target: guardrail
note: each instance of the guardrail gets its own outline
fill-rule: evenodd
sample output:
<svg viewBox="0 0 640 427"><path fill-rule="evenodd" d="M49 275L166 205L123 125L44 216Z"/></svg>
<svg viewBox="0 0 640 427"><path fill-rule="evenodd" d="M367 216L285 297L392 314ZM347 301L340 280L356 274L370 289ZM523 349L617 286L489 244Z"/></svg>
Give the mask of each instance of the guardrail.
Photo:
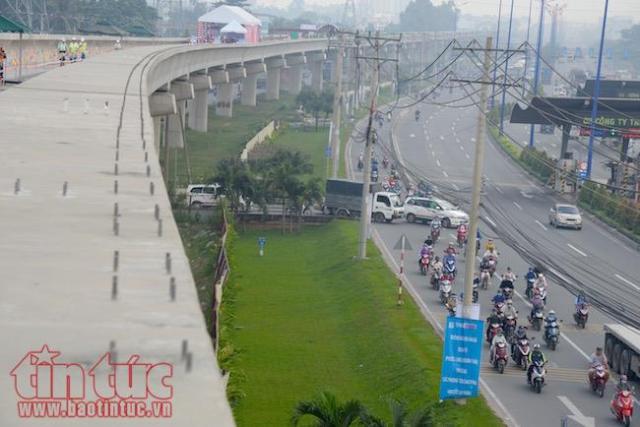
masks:
<svg viewBox="0 0 640 427"><path fill-rule="evenodd" d="M223 289L230 272L230 268L228 260L226 246L229 226L227 222L226 213L224 206L222 208L222 220L221 231L222 233L220 251L216 262L215 275L213 283L214 291L213 295L212 324L212 330L209 331L214 345L214 349L217 351L218 347L219 333L219 312L222 301Z"/></svg>

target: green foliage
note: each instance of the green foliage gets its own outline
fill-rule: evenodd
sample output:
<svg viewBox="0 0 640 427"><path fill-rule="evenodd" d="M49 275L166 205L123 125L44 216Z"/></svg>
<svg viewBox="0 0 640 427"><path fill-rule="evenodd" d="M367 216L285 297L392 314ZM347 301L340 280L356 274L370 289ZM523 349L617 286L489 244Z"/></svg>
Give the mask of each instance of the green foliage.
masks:
<svg viewBox="0 0 640 427"><path fill-rule="evenodd" d="M354 400L350 400L344 403L338 402L336 396L331 393L324 391L319 394L316 398L312 400L300 401L295 407L291 422L293 425L297 426L301 420L306 417L314 418L314 425L320 427L349 427L362 419L365 413L365 409L361 402Z"/></svg>
<svg viewBox="0 0 640 427"><path fill-rule="evenodd" d="M387 402L390 397L405 402L409 411L432 406L437 425L486 427L502 425L481 398L469 399L465 407L449 403L437 404L442 352L442 343L409 297L401 308L396 305L396 280L373 243L368 248L369 259L364 262L354 262L353 255L358 251L358 224L347 221L335 221L326 225L304 228L302 233L282 235L276 230L248 232L238 235L228 247L231 271L225 290L221 315L221 348L229 346L224 355L232 354L222 366L230 372L229 390L233 391L233 411L238 426L287 426L297 403L326 390L334 394L340 403L355 397L375 415L390 421ZM259 236L267 237L265 255L258 258L256 241ZM304 418L299 424L307 425Z"/></svg>
<svg viewBox="0 0 640 427"><path fill-rule="evenodd" d="M620 196L616 194L612 194L606 186L592 182L585 182L579 193L578 205L597 216L601 220L614 227L619 231L636 241L640 241L640 209L631 202L629 198Z"/></svg>
<svg viewBox="0 0 640 427"><path fill-rule="evenodd" d="M403 32L445 31L452 31L456 28L457 10L454 2L451 0L435 6L431 0L412 0L400 15L400 19L397 25L390 26L390 31Z"/></svg>
<svg viewBox="0 0 640 427"><path fill-rule="evenodd" d="M304 111L312 115L315 119L315 126L317 131L319 118L321 113L324 113L326 118L333 110L333 91L329 90L326 90L319 94L308 88L305 88L297 95L296 102L303 107Z"/></svg>
<svg viewBox="0 0 640 427"><path fill-rule="evenodd" d="M44 2L30 2L32 10L28 13L26 9L15 9L6 2L0 2L0 14L17 21L35 30L41 30L47 33L69 34L77 33L82 29L89 29L96 24L104 24L114 26L126 31L132 30L136 27L142 27L149 31L154 32L156 22L158 18L156 9L147 5L146 0L48 0ZM39 16L46 16L46 19L40 20Z"/></svg>
<svg viewBox="0 0 640 427"><path fill-rule="evenodd" d="M554 168L555 160L548 156L546 152L537 150L531 147L525 147L520 154L520 159L524 165L543 182L547 182L554 172Z"/></svg>

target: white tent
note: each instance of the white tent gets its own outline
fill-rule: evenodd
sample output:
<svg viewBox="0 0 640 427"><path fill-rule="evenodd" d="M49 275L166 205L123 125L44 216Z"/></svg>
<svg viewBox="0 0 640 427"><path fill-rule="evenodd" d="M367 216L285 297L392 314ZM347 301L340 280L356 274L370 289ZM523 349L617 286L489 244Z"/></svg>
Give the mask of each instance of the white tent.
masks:
<svg viewBox="0 0 640 427"><path fill-rule="evenodd" d="M223 5L201 16L198 20L199 22L223 24L229 24L235 21L237 23L241 25L249 25L260 26L261 22L259 19L240 7L236 6Z"/></svg>
<svg viewBox="0 0 640 427"><path fill-rule="evenodd" d="M239 23L237 21L233 21L223 27L220 31L222 33L245 34L246 34L247 30Z"/></svg>

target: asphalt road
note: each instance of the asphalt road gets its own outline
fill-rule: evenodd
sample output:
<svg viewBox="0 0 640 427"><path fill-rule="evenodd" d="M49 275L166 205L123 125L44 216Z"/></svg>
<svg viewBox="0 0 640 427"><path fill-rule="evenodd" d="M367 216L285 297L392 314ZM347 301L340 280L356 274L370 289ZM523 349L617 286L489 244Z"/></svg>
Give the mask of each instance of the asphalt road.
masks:
<svg viewBox="0 0 640 427"><path fill-rule="evenodd" d="M525 373L512 366L501 376L488 366L488 354L484 355L482 377L485 394L505 415L509 424L521 426L558 426L563 416L579 413L594 418L597 426L616 425L608 407L613 388L610 382L605 398L601 399L592 394L586 384L587 359L597 345L603 345L602 325L621 319L637 325L639 320L640 269L638 252L617 239L609 230L585 218L583 231L553 229L548 224L547 213L555 198L553 194L535 183L516 166L510 162L498 147L487 143L484 174L488 178L484 188L481 233L495 238L500 252L498 271L502 272L509 265L520 277L516 284L517 297L513 300L520 313L519 323L525 322L530 309L527 302L521 297L525 286L522 277L533 262L540 265L551 279L547 310L554 309L563 320L560 344L556 351L546 350L540 332L529 332L541 344L549 360L548 383L541 395L536 395L527 388ZM412 109L395 114L395 139L401 163L420 172L449 197L463 202L470 198L469 188L473 165L476 110L421 105L421 121L415 122ZM390 224L375 224L372 231L383 243L382 250L398 264L400 255L393 247L403 233L408 237L414 251L407 255L406 275L409 286L418 298L421 308L428 313L437 330L444 323L445 311L439 302L437 292L431 289L425 277L419 274L417 266L417 252L428 231L424 225L409 224L402 220ZM567 289L584 288L600 309L592 309L586 330L577 330L572 319L574 297ZM486 318L491 308L490 298L495 293L498 283L496 278L489 291L480 291L481 317ZM363 144L355 140L347 151L353 171ZM436 248L439 253L449 240L454 240L455 230L449 230ZM388 143L388 127L379 130L383 144ZM463 273L467 259L460 255L457 269ZM462 280L460 276L455 286L457 293L461 292ZM382 146L376 150L379 158L388 149Z"/></svg>

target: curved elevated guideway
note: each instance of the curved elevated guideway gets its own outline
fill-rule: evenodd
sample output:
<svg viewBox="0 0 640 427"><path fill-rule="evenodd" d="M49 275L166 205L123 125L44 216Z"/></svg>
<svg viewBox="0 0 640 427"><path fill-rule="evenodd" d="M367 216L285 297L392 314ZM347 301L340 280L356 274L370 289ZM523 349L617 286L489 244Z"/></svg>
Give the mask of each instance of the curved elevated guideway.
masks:
<svg viewBox="0 0 640 427"><path fill-rule="evenodd" d="M165 190L154 142L158 137L152 116L177 116L198 90L208 92L217 81L227 85L232 68L245 67L239 81L255 70L269 71L269 64L300 61L308 52L324 59L327 40L303 40L230 47L150 46L118 51L56 69L0 94L0 281L2 295L0 299L0 360L2 365L0 426L44 425L37 419L20 419L16 410L16 381L37 361L34 357L23 359L29 352L38 352L45 345L61 354L50 359L55 363L79 363L89 381L91 367L109 350L114 363L125 363L131 355L139 355L139 363L165 362L173 365L172 377L166 381L173 386L172 415L169 419L146 418L115 421L120 425L230 426L234 424L212 347L199 306L195 286ZM85 418L48 418L47 426L89 425ZM18 384L19 392L32 391L36 377L31 377L31 383ZM113 425L114 420L91 418L92 425ZM193 113L206 107L195 100L189 103ZM150 388L157 387L162 379L155 376L149 379ZM54 377L54 388L64 384L65 378ZM85 399L96 398L87 385ZM43 379L37 375L38 387L45 389ZM167 91L152 96L158 88ZM13 370L22 359L26 364ZM267 65L257 68L248 63Z"/></svg>

